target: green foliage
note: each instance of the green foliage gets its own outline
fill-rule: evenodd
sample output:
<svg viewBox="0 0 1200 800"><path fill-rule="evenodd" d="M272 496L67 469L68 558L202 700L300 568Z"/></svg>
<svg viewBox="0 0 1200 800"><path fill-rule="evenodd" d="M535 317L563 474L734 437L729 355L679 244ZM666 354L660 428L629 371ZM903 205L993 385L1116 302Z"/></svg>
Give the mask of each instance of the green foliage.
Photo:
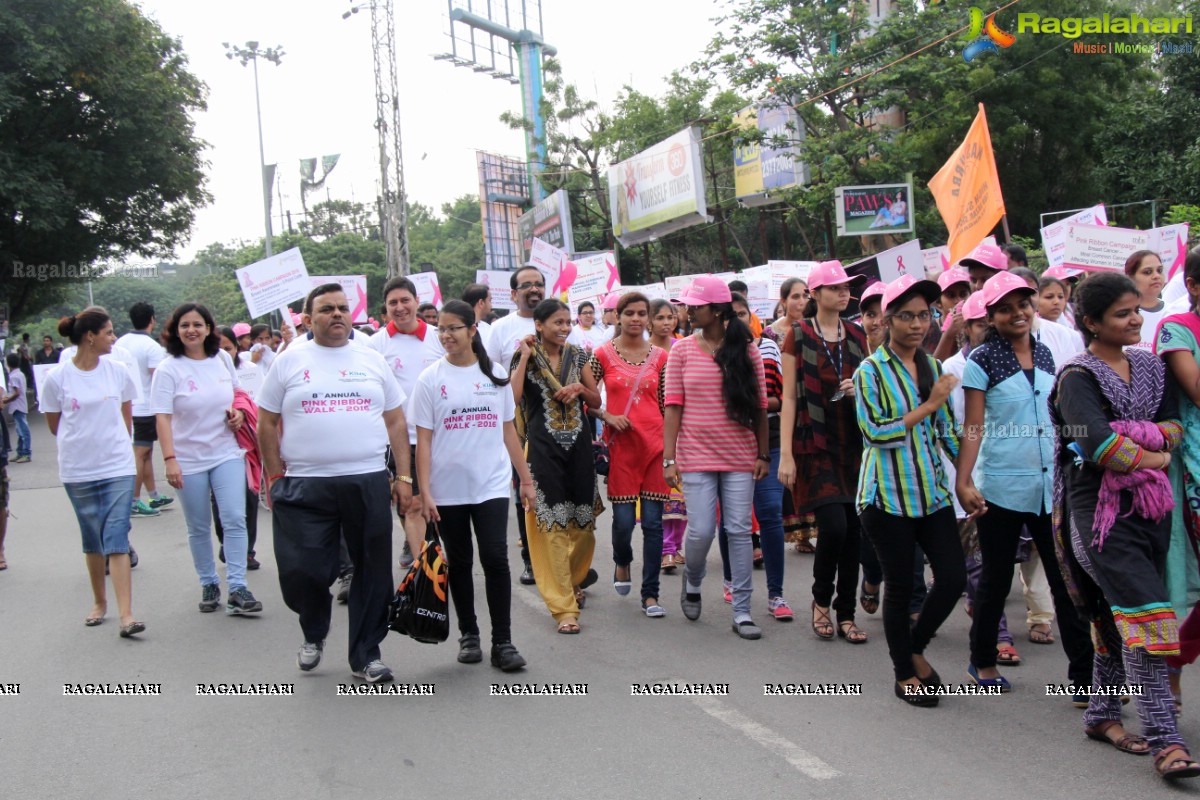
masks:
<svg viewBox="0 0 1200 800"><path fill-rule="evenodd" d="M1190 224L1189 233L1191 238L1195 238L1195 234L1200 234L1200 205L1178 204L1170 207L1164 215L1162 224L1167 225L1185 223Z"/></svg>
<svg viewBox="0 0 1200 800"><path fill-rule="evenodd" d="M18 321L70 292L70 279L44 281L8 279L14 263L83 265L126 257L166 255L187 236L196 209L209 199L203 188L203 143L194 134L191 113L204 109L205 86L189 72L181 46L127 0L6 0L0 23L0 262L6 277L0 284L0 301L9 303L11 316Z"/></svg>

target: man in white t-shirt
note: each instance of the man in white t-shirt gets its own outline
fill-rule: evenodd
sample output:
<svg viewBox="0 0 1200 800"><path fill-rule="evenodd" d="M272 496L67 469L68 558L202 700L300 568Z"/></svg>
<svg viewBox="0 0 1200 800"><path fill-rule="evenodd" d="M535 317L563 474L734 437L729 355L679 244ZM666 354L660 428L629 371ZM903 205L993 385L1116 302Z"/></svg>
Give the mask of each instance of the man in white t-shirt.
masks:
<svg viewBox="0 0 1200 800"><path fill-rule="evenodd" d="M392 680L392 671L381 661L379 645L387 635L387 605L393 594L391 503L405 512L412 502L407 426L402 406L406 398L379 354L349 346L350 305L339 284L325 284L314 289L306 301L305 323L314 331L314 341L305 347L288 349L277 357L259 392L258 438L272 504L274 545L283 599L298 616L305 638L296 663L305 672L318 666L331 619L332 599L328 589L337 577L339 536L343 534L355 569L349 595L349 661L353 675L374 684ZM388 441L396 455L398 480L390 484L384 458Z"/></svg>
<svg viewBox="0 0 1200 800"><path fill-rule="evenodd" d="M534 265L528 264L510 275L510 285L516 309L499 320L492 326L491 341L485 343L489 358L505 372L511 372L513 357L525 337L537 333L532 312L544 298L546 289L544 276ZM517 520L519 537L524 568L519 578L520 584L532 586L535 582L527 545L524 515L517 513Z"/></svg>
<svg viewBox="0 0 1200 800"><path fill-rule="evenodd" d="M154 307L147 302L137 302L129 310L129 317L134 330L121 336L115 343L131 353L135 361L135 378L141 383L141 399L133 404L133 446L137 471L136 475L132 511L133 516L158 516L158 509L173 502L174 498L158 493L154 476L153 445L157 440L156 419L150 408L150 390L153 373L167 353L153 334L156 322ZM148 502L141 499L143 485L148 493Z"/></svg>
<svg viewBox="0 0 1200 800"><path fill-rule="evenodd" d="M492 306L490 289L487 285L475 283L467 286L462 295L462 300L472 306L475 316L478 335L486 350L489 345L492 326L485 320L492 312Z"/></svg>
<svg viewBox="0 0 1200 800"><path fill-rule="evenodd" d="M446 354L433 328L417 312L419 304L415 286L408 278L397 276L387 281L384 287L384 305L388 318L387 324L366 341L366 345L382 355L405 396L410 397L423 370ZM412 483L414 501L408 513L403 517L406 539L400 562L401 569L408 569L424 538L426 523L422 516L419 498L421 487ZM415 464L416 427L409 421L409 462ZM412 473L397 471L393 474L412 477ZM393 453L393 462L398 454Z"/></svg>

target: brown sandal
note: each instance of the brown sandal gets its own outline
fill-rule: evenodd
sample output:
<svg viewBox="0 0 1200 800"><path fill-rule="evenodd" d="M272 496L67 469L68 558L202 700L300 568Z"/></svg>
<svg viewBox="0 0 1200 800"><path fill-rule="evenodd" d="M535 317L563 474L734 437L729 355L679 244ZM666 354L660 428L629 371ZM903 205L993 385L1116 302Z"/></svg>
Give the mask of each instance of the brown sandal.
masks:
<svg viewBox="0 0 1200 800"><path fill-rule="evenodd" d="M852 644L862 644L868 642L868 636L866 632L857 626L853 620L844 620L838 624L837 636Z"/></svg>
<svg viewBox="0 0 1200 800"><path fill-rule="evenodd" d="M1159 775L1167 780L1196 777L1200 776L1200 765L1192 759L1186 748L1177 744L1166 747L1155 756L1154 762L1155 768ZM1177 758L1167 758L1173 754L1177 754Z"/></svg>
<svg viewBox="0 0 1200 800"><path fill-rule="evenodd" d="M573 621L563 621L558 625L557 632L561 634L579 634L581 629L577 621L571 620Z"/></svg>
<svg viewBox="0 0 1200 800"><path fill-rule="evenodd" d="M1146 755L1151 752L1146 738L1126 732L1116 740L1106 734L1113 728L1121 726L1121 722L1117 720L1108 720L1093 726L1085 728L1085 733L1089 739L1107 743L1123 752L1136 755ZM1137 749L1140 744L1145 749Z"/></svg>
<svg viewBox="0 0 1200 800"><path fill-rule="evenodd" d="M1030 627L1028 637L1029 641L1035 644L1040 644L1049 645L1055 642L1050 624L1046 623L1039 623Z"/></svg>

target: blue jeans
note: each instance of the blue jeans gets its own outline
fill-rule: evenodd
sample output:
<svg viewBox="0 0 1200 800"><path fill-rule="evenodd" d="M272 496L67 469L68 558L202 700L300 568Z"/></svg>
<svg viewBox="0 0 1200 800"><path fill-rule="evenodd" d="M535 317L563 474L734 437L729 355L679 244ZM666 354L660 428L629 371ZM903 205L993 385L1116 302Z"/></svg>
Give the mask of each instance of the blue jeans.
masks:
<svg viewBox="0 0 1200 800"><path fill-rule="evenodd" d="M12 414L15 424L18 440L16 451L18 457L25 456L31 456L31 436L27 421L27 416L26 412L18 411L13 411Z"/></svg>
<svg viewBox="0 0 1200 800"><path fill-rule="evenodd" d="M753 503L754 513L759 525L759 534L765 569L769 599L783 596L784 562L785 546L782 513L784 487L777 478L781 450L777 447L770 450L771 461L767 476L755 482ZM722 521L718 542L725 569L725 579L731 582L731 575L728 562L728 541L725 527Z"/></svg>
<svg viewBox="0 0 1200 800"><path fill-rule="evenodd" d="M246 479L244 459L239 457L226 461L207 471L183 475L183 485L178 494L184 513L193 563L202 586L219 583L211 540L211 511L209 501L210 492L215 497L224 534L224 548L227 567L227 585L230 590L239 586L244 587L248 543L245 519L246 507Z"/></svg>
<svg viewBox="0 0 1200 800"><path fill-rule="evenodd" d="M641 522L643 537L643 563L641 589L641 599L659 598L659 582L663 540L663 528L662 524L663 502L641 498ZM624 567L631 565L634 556L631 545L637 503L613 503L612 541L614 562L617 566Z"/></svg>
<svg viewBox="0 0 1200 800"><path fill-rule="evenodd" d="M128 537L133 493L134 475L99 480L64 484L64 488L73 506L80 526L84 554L124 554L129 552Z"/></svg>
<svg viewBox="0 0 1200 800"><path fill-rule="evenodd" d="M723 521L727 529L731 573L734 621L751 620L751 607L753 564L753 546L751 538L751 514L755 483L751 472L684 472L682 476L683 490L688 506L688 524L685 539L685 580L687 593L698 593L707 571L706 559L716 533L716 520L719 501Z"/></svg>

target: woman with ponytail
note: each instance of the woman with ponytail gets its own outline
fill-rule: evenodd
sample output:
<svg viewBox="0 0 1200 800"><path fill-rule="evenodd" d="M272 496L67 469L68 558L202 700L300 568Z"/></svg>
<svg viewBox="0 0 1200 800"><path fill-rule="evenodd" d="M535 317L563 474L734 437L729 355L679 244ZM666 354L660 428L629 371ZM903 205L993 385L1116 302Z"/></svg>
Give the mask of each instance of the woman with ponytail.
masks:
<svg viewBox="0 0 1200 800"><path fill-rule="evenodd" d="M505 671L519 670L527 663L511 642L511 584L506 545L511 463L520 476L520 497L527 510L535 501L534 487L514 425L515 404L507 375L491 361L480 338L473 308L462 300L447 301L438 318L437 335L447 354L421 372L416 383L409 413L417 429L416 469L421 492L422 514L428 522L438 522L450 569L449 585L461 635L458 662L478 663L483 657L474 606L472 526L478 543L491 622L491 665Z"/></svg>
<svg viewBox="0 0 1200 800"><path fill-rule="evenodd" d="M128 538L136 468L132 446L132 401L137 392L132 374L119 362L101 357L110 353L116 339L110 317L104 309L94 306L59 321L58 332L76 346L75 354L46 376L39 394L40 408L57 443L60 478L78 519L94 603L83 624L90 627L103 623L107 608L105 585L106 560L119 610L121 638L127 638L143 631L146 626L134 617L131 608L130 550Z"/></svg>
<svg viewBox="0 0 1200 800"><path fill-rule="evenodd" d="M686 618L697 621L701 612L700 587L706 571L706 558L715 536L718 501L728 538L734 616L732 630L744 639L761 639L762 631L751 619L753 556L751 517L755 481L765 476L771 461L768 444L767 397L762 359L748 326L736 316L729 287L715 275L698 276L681 297L696 332L673 347L668 358L665 387L664 478L669 486L682 486L690 508L685 544L686 562L682 583L681 607Z"/></svg>
<svg viewBox="0 0 1200 800"><path fill-rule="evenodd" d="M599 578L591 564L595 545L594 532L596 517L604 510L597 487L592 440L592 425L583 407L600 408L601 400L585 350L566 343L571 330L570 309L558 299L545 299L532 310L536 334L522 339L511 370L514 401L523 408L531 472L536 481L536 504L525 512L527 539L537 587L561 634L579 634L578 616L585 600L584 590Z"/></svg>

